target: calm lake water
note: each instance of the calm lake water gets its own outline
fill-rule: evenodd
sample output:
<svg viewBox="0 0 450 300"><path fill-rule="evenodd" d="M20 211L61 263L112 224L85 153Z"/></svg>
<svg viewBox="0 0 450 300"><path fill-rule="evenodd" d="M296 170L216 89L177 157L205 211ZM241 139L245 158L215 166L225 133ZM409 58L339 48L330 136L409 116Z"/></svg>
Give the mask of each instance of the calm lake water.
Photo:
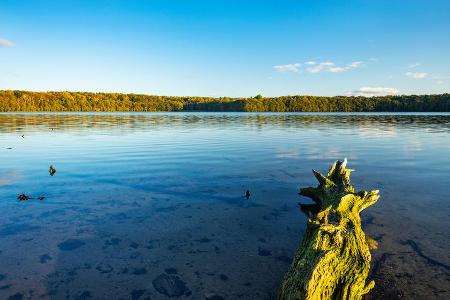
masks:
<svg viewBox="0 0 450 300"><path fill-rule="evenodd" d="M311 168L326 172L333 161L347 157L349 167L355 169L351 180L358 190L380 189L380 201L363 212L364 230L379 242L379 248L373 252L372 278L377 282L370 299L450 299L450 115L403 114L397 115L195 113L159 113L155 114L0 114L0 299L157 299L167 299L171 296L183 299L275 299L279 285L301 240L307 219L298 209L298 202L306 200L297 195L298 188L316 185ZM44 200L17 201L17 197L21 192L33 197L44 196ZM48 174L50 163L57 169L54 177ZM247 188L252 193L249 201L243 196Z"/></svg>

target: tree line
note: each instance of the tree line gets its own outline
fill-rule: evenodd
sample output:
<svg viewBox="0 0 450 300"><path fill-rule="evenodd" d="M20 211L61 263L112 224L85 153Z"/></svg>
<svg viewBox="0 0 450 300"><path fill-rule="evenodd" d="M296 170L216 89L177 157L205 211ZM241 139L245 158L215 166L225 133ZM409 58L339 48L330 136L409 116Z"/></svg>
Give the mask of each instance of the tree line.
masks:
<svg viewBox="0 0 450 300"><path fill-rule="evenodd" d="M248 112L450 112L450 94L422 95L398 95L373 97L355 96L297 96L263 97L259 95L255 97L245 98L215 97L195 97L163 96L136 94L73 92L36 92L12 90L0 91L0 112L102 112L144 112L167 111L225 111Z"/></svg>

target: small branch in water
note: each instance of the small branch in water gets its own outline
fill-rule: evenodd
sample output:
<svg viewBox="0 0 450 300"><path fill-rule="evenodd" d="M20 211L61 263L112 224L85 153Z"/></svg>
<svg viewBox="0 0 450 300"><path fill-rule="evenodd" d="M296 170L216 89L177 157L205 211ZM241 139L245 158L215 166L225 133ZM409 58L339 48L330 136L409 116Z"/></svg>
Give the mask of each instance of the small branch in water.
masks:
<svg viewBox="0 0 450 300"><path fill-rule="evenodd" d="M42 196L36 197L29 197L29 196L25 194L21 194L16 198L20 201L26 201L34 199L39 200L43 200L46 198Z"/></svg>
<svg viewBox="0 0 450 300"><path fill-rule="evenodd" d="M54 176L55 172L56 174L56 169L52 166L54 165L50 165L49 170L49 172L50 176Z"/></svg>

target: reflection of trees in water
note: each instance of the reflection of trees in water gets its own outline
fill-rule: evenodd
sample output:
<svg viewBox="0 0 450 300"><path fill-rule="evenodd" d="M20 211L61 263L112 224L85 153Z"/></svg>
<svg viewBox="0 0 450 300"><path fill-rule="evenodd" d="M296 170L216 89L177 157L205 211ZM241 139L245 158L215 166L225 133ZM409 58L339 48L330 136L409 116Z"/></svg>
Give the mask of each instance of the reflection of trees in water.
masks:
<svg viewBox="0 0 450 300"><path fill-rule="evenodd" d="M373 115L356 114L352 115L340 114L275 114L271 113L263 114L250 113L246 114L238 113L168 113L144 114L140 113L132 114L78 114L0 114L0 132L13 132L41 130L50 130L65 131L73 129L79 131L85 129L108 130L128 130L170 128L193 128L202 126L217 128L228 126L235 126L236 128L255 127L259 129L269 128L291 128L295 129L308 128L324 129L367 128L376 128L382 130L389 130L398 127L413 129L417 128L442 131L448 131L450 127L450 115L393 115L389 114Z"/></svg>

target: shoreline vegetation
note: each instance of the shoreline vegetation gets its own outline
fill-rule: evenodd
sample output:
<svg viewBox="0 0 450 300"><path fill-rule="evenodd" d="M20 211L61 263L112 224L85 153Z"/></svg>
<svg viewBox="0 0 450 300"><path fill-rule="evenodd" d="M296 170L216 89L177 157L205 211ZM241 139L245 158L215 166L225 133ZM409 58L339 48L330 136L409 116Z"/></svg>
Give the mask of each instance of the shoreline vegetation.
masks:
<svg viewBox="0 0 450 300"><path fill-rule="evenodd" d="M224 111L235 112L450 112L450 94L420 95L399 95L367 97L363 96L305 96L301 95L273 97L264 97L260 95L248 98L164 96L135 94L107 93L75 92L37 92L13 90L0 90L0 112L147 112L170 111L213 111L220 112Z"/></svg>

